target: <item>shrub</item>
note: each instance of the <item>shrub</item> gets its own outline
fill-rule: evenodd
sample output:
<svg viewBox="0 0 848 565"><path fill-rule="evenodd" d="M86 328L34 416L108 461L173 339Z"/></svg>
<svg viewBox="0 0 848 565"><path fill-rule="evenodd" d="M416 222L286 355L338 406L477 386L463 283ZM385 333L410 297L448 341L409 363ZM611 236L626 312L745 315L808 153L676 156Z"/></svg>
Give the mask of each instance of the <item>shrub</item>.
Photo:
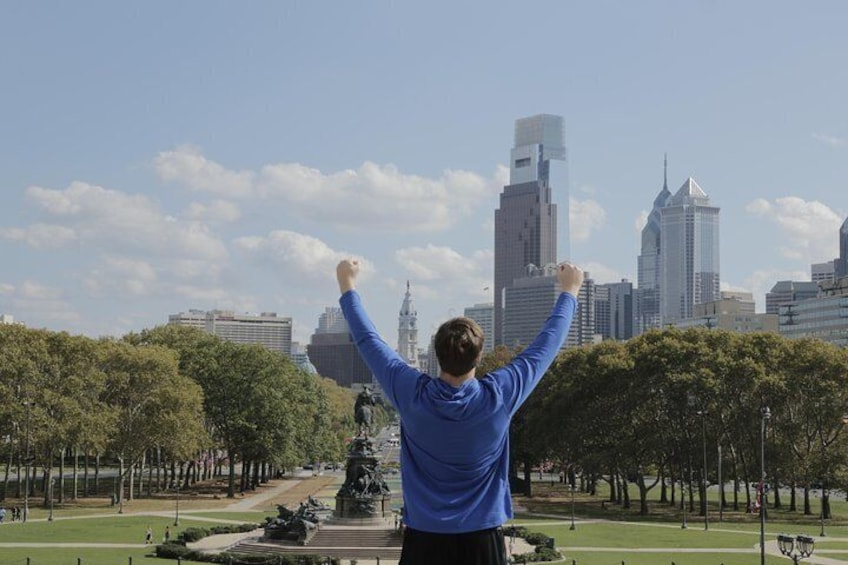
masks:
<svg viewBox="0 0 848 565"><path fill-rule="evenodd" d="M527 534L524 538L529 544L537 546L547 544L550 537L542 533L533 532Z"/></svg>
<svg viewBox="0 0 848 565"><path fill-rule="evenodd" d="M205 528L201 528L191 527L193 528L188 528L179 534L178 539L184 543L190 543L195 542L201 539L210 535L210 530Z"/></svg>
<svg viewBox="0 0 848 565"><path fill-rule="evenodd" d="M192 551L181 544L175 543L167 543L155 546L156 557L169 558L173 558L173 559L185 557L185 556Z"/></svg>

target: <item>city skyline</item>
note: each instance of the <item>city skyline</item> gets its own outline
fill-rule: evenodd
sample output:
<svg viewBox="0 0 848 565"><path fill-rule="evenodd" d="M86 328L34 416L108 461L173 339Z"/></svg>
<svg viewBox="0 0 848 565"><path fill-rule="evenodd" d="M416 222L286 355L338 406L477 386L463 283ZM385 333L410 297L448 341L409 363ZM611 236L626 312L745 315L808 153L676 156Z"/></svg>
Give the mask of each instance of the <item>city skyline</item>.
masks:
<svg viewBox="0 0 848 565"><path fill-rule="evenodd" d="M364 5L333 4L333 19L319 5L261 2L239 7L190 1L175 5L154 1L141 6L50 2L4 6L0 42L6 78L0 97L0 244L5 268L0 275L0 311L28 325L91 335L117 335L166 323L169 314L195 309L277 313L293 320L294 340L307 344L320 314L338 303L333 270L340 257L357 254L365 262L360 289L378 328L391 344L397 325L397 308L407 280L414 286L420 346L440 322L474 304L494 301L494 211L508 174L515 119L542 114L563 115L571 195L565 202L554 186L552 201L571 210L570 256L600 284L636 280L641 232L663 180L663 154L668 153L668 184L675 188L692 176L721 210L721 289L750 291L762 312L766 293L779 280L810 280L810 265L839 257L839 230L848 215L848 129L842 109L848 78L843 60L848 41L840 27L848 7L834 0L803 11L790 2L720 3L652 1L630 5L541 2L531 36L515 34L515 10L501 3L404 5L378 1Z"/></svg>

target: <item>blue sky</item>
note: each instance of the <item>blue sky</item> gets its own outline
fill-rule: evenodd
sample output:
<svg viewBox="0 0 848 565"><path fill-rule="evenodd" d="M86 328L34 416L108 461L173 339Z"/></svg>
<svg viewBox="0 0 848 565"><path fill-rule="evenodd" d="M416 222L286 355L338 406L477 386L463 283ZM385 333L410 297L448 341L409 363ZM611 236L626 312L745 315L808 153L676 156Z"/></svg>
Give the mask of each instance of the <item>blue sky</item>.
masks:
<svg viewBox="0 0 848 565"><path fill-rule="evenodd" d="M837 2L644 1L640 2L282 2L5 2L0 5L0 242L0 310L29 325L91 335L116 335L164 323L168 315L191 308L280 313L294 318L295 338L306 343L325 307L337 304L334 267L339 258L355 254L365 262L360 289L383 335L393 344L406 280L410 280L423 340L443 319L474 303L492 300L493 216L506 176L514 119L543 112L565 116L572 203L571 259L586 267L598 283L636 278L639 227L662 183L663 153L669 153L669 189L675 191L691 175L721 209L721 275L723 288L753 291L761 310L765 293L777 280L809 278L809 264L837 256L837 230L848 213L848 34L848 4Z"/></svg>

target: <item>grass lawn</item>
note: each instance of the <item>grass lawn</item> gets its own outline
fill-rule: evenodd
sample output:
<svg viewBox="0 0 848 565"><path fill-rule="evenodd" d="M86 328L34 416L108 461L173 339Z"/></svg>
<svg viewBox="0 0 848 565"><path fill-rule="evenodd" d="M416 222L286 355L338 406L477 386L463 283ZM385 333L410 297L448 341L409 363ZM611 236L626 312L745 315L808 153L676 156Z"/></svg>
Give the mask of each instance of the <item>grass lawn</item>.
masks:
<svg viewBox="0 0 848 565"><path fill-rule="evenodd" d="M715 500L710 510L710 530L703 530L703 517L687 512L688 529L681 529L681 509L651 501L651 516L640 517L634 496L634 508L626 509L606 502L603 492L595 496L575 495L576 530L570 530L571 495L560 485L534 483L533 498L516 497L516 503L525 510L518 514L514 523L527 526L529 530L550 535L566 557L561 563L569 565L682 565L746 565L759 562L759 521L756 515L725 511L725 522L719 523ZM169 562L154 559L152 547L142 545L147 527L152 527L155 542L161 542L165 527L169 526L173 538L188 527L210 528L218 524L263 523L266 516L275 515L277 503L291 504L328 487L328 478L304 480L273 500L266 500L255 510L226 510L233 500L185 497L180 500L180 525L173 526L176 500L165 498L139 499L125 505L123 515L106 500L85 500L74 506L54 507L54 522L46 522L47 510L38 506L32 507L28 524L7 523L0 526L0 544L26 543L125 544L130 547L19 547L0 545L0 565L32 565L115 565L144 562L153 565ZM837 553L848 548L848 503L835 497L831 499L835 519L826 521L827 538L817 541L815 552L848 563L848 553ZM766 541L773 541L778 533L805 534L818 537L820 526L819 517L783 510L769 510ZM791 561L777 556L766 556L766 565L782 565ZM162 512L163 516L142 515L141 512ZM543 512L551 517L534 516L533 512Z"/></svg>
<svg viewBox="0 0 848 565"><path fill-rule="evenodd" d="M83 565L117 565L128 564L131 558L133 563L145 562L150 565L170 563L170 561L163 560L150 556L154 552L150 547L135 549L121 549L63 548L59 549L41 548L15 548L3 547L0 563L12 565L24 565L28 563L32 565Z"/></svg>

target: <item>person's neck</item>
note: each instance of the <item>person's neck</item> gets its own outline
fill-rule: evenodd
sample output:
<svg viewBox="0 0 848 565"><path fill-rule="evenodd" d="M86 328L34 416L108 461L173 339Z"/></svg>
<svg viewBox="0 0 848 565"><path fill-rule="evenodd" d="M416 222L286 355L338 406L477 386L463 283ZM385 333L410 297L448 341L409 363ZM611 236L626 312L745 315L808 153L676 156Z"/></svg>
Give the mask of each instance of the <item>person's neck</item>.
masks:
<svg viewBox="0 0 848 565"><path fill-rule="evenodd" d="M459 376L452 375L443 371L440 372L440 379L453 386L458 388L465 382L475 377L476 368L472 368L469 372Z"/></svg>

